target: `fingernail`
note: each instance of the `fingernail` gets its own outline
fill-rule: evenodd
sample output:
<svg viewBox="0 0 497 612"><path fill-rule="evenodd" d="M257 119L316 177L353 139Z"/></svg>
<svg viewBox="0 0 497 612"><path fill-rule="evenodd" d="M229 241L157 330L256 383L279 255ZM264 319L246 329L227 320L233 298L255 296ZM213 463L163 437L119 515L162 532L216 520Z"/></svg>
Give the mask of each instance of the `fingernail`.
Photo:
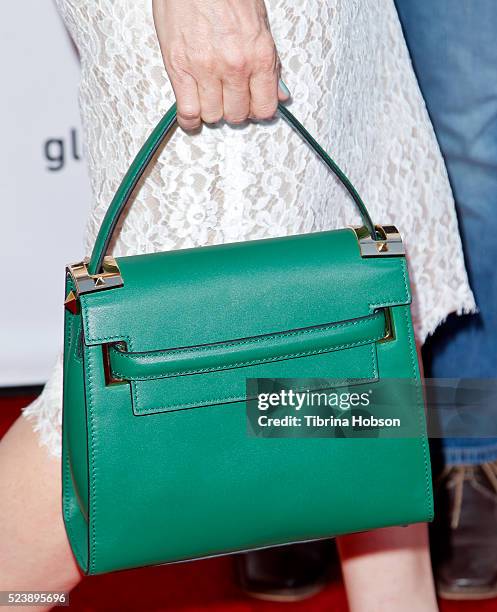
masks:
<svg viewBox="0 0 497 612"><path fill-rule="evenodd" d="M282 79L280 77L279 82L279 87L282 92L287 96L290 97L291 95L291 94L288 88Z"/></svg>

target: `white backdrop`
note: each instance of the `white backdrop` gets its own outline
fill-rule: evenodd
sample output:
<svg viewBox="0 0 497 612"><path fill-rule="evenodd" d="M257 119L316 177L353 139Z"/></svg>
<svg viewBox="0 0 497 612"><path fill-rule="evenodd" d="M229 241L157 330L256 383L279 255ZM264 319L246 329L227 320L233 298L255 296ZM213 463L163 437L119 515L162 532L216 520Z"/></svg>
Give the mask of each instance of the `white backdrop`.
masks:
<svg viewBox="0 0 497 612"><path fill-rule="evenodd" d="M0 252L0 386L44 383L62 343L62 329L64 289L64 264L81 259L83 252L83 235L90 196L85 164L83 160L77 98L79 67L77 55L51 0L28 0L24 2L11 2L5 5L0 23L0 52L2 59L2 95L0 99L0 116L2 120L2 144L0 154L1 179L0 184L1 227Z"/></svg>

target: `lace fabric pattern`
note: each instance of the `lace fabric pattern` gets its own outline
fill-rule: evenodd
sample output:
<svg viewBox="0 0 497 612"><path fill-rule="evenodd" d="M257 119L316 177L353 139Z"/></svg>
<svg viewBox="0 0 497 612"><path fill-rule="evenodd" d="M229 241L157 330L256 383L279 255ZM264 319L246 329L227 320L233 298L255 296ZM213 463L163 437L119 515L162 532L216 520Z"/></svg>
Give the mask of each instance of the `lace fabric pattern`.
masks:
<svg viewBox="0 0 497 612"><path fill-rule="evenodd" d="M405 241L413 290L413 319L419 344L452 312L467 313L476 310L465 268L454 203L442 157L414 74L395 8L392 0L266 0L269 19L282 64L282 77L293 95L289 107L353 180L376 222L397 225ZM316 231L360 224L360 219L345 191L295 132L280 119L234 127L224 124L208 127L193 135L177 130L140 186L112 246L113 255L120 256ZM165 71L153 25L151 0L57 0L58 7L79 51L81 60L80 108L83 122L85 150L93 196L92 209L87 227L86 248L89 254L101 221L124 172L154 125L175 99ZM61 363L60 358L43 393L25 412L52 453L60 455L61 387Z"/></svg>

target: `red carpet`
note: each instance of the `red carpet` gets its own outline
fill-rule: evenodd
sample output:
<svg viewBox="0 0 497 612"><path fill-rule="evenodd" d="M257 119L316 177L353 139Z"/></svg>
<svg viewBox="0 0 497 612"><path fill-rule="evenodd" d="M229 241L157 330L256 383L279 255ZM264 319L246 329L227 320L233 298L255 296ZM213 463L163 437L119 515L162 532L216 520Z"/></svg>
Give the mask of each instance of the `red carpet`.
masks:
<svg viewBox="0 0 497 612"><path fill-rule="evenodd" d="M335 580L320 594L302 603L282 604L259 602L246 598L237 590L232 577L231 558L225 557L217 559L123 572L102 576L86 578L71 594L69 609L79 612L112 612L116 611L151 612L168 611L193 612L204 610L219 612L264 612L268 611L309 612L348 612L343 586L339 580ZM33 398L16 396L12 397L0 397L0 437L5 432L18 415L21 408ZM440 602L441 612L497 612L497 599L479 602Z"/></svg>

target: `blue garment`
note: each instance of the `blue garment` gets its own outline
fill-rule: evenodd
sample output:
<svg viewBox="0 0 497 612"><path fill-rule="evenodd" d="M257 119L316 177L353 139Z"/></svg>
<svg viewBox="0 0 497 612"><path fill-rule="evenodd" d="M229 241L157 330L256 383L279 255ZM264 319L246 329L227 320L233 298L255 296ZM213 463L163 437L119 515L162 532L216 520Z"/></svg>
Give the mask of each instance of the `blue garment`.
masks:
<svg viewBox="0 0 497 612"><path fill-rule="evenodd" d="M451 316L427 344L425 353L428 366L427 375L436 378L497 378L497 53L497 0L395 0L420 86L444 156L455 198L469 276L480 314L460 317ZM478 463L497 460L497 438L472 438L469 430L467 439L443 439L442 448L446 463ZM497 418L497 405L490 401L485 407L484 420L495 425ZM427 226L427 240L431 230Z"/></svg>

